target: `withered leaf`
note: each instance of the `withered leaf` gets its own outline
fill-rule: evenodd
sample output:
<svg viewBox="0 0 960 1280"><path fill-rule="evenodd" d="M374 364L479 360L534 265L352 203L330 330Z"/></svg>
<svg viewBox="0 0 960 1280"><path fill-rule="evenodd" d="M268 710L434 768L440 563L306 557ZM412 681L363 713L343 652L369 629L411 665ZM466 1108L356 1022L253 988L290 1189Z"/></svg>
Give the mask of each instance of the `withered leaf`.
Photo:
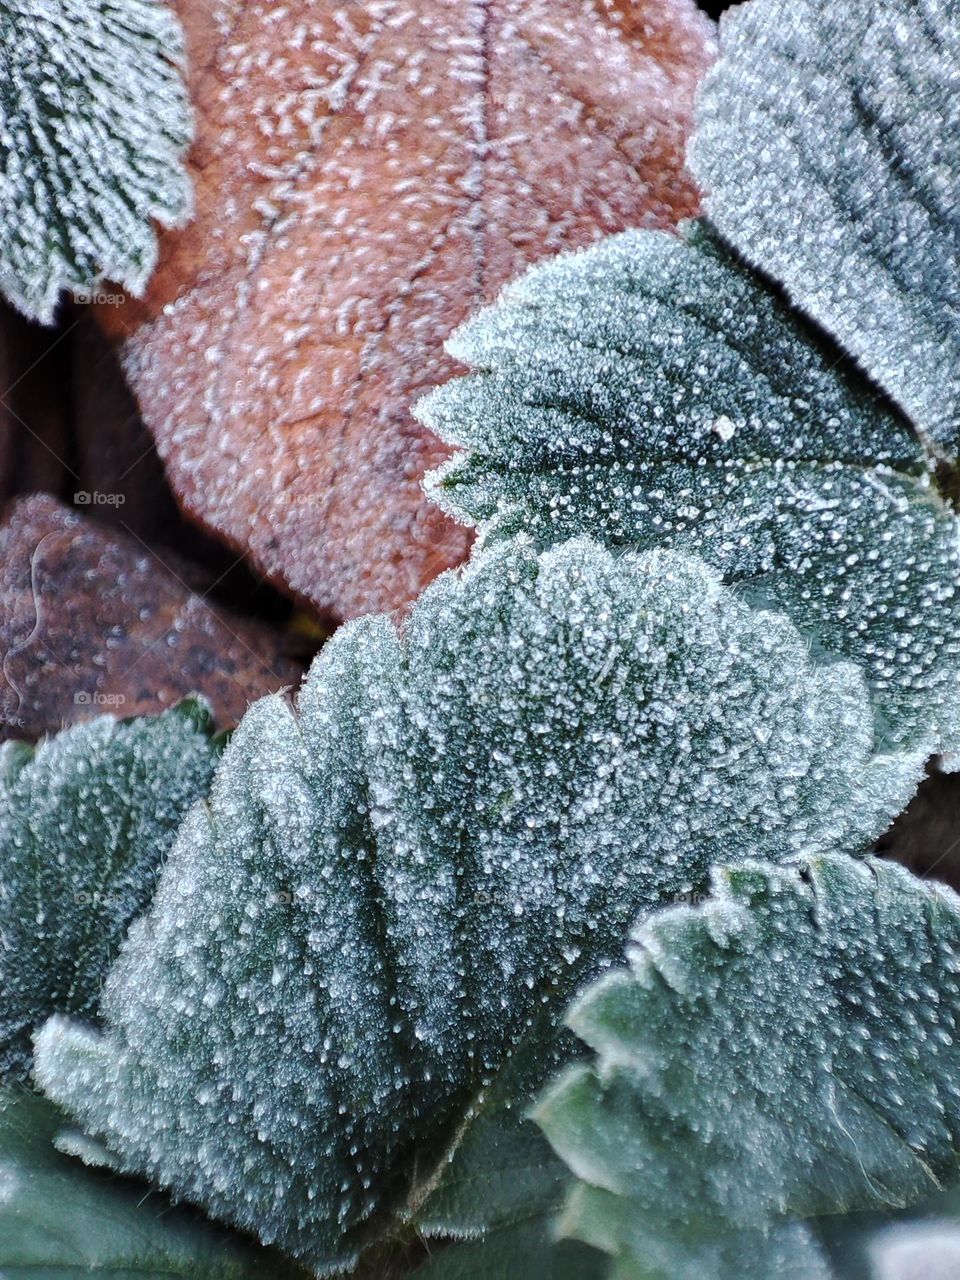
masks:
<svg viewBox="0 0 960 1280"><path fill-rule="evenodd" d="M235 0L206 5L179 0L178 10L187 32L199 137L192 158L198 214L190 228L163 236L160 266L145 300L101 309L101 321L124 342L127 372L184 509L247 554L265 575L320 610L342 617L405 603L440 570L462 559L470 537L425 502L419 481L446 453L408 411L417 394L455 371L440 347L451 330L531 261L629 226L668 226L696 209L696 194L681 164L696 82L712 56L712 26L688 0L314 0L290 6Z"/></svg>
<svg viewBox="0 0 960 1280"><path fill-rule="evenodd" d="M254 698L284 686L299 684L301 665L282 653L282 642L270 627L234 616L185 586L176 568L162 562L133 538L105 529L43 494L11 503L0 531L0 738L35 737L75 721L106 712L121 716L157 713L192 693L201 693L212 704L219 727L233 726Z"/></svg>

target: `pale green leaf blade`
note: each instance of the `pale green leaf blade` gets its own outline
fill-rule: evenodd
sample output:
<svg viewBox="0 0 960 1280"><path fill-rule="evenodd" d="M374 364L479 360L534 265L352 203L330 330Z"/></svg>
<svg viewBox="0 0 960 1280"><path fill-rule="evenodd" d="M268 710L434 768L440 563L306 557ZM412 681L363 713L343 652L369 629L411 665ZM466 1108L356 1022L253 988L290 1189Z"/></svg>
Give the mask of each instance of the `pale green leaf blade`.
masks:
<svg viewBox="0 0 960 1280"><path fill-rule="evenodd" d="M705 194L705 209L718 228L751 262L783 284L792 299L835 336L931 439L956 449L960 439L960 7L955 0L846 0L841 5L812 0L752 0L725 17L721 30L721 57L699 93L698 128L689 150L690 164Z"/></svg>
<svg viewBox="0 0 960 1280"><path fill-rule="evenodd" d="M555 1229L564 1239L585 1241L610 1258L603 1280L773 1280L836 1280L831 1262L813 1230L802 1223L778 1224L771 1228L729 1230L712 1225L706 1232L682 1228L675 1220L652 1220L639 1214L629 1200L605 1190L579 1182L570 1195Z"/></svg>
<svg viewBox="0 0 960 1280"><path fill-rule="evenodd" d="M56 1151L53 1140L64 1118L49 1102L25 1092L0 1089L0 1274L6 1280L127 1280L265 1280L290 1276L291 1270L278 1258L213 1226L192 1212L172 1208L165 1198L138 1185L90 1169Z"/></svg>
<svg viewBox="0 0 960 1280"><path fill-rule="evenodd" d="M450 1243L437 1249L433 1257L413 1273L412 1280L518 1280L519 1276L526 1280L609 1280L608 1262L601 1253L577 1241L554 1241L551 1221L547 1216L527 1222L496 1228L481 1239Z"/></svg>
<svg viewBox="0 0 960 1280"><path fill-rule="evenodd" d="M632 1254L629 1232L685 1242L708 1257L727 1231L771 1233L798 1220L870 1209L886 1211L922 1200L960 1172L960 900L947 888L921 881L894 864L829 855L778 866L757 862L714 872L712 897L700 907L671 909L642 920L634 932L629 969L608 973L579 998L568 1016L571 1026L596 1052L596 1064L571 1067L545 1092L536 1114L550 1141L586 1187L572 1202L571 1227L582 1237ZM599 1190L599 1227L581 1201L593 1202L591 1189ZM630 1227L618 1234L603 1226L607 1216Z"/></svg>
<svg viewBox="0 0 960 1280"><path fill-rule="evenodd" d="M914 739L936 725L935 744L944 751L960 748L960 523L931 480L909 423L879 400L864 379L701 226L680 237L636 231L541 266L507 289L500 303L455 334L449 349L480 372L442 387L419 405L418 413L443 439L469 451L454 457L432 480L435 497L454 514L478 522L487 541L524 529L544 544L585 533L611 546L665 546L701 556L754 597L786 611L815 644L863 666L894 741Z"/></svg>
<svg viewBox="0 0 960 1280"><path fill-rule="evenodd" d="M54 1012L93 1016L104 979L130 923L150 901L163 859L188 808L208 791L218 757L204 712L188 704L160 716L118 722L108 715L67 729L32 750L14 742L0 746L0 1079L24 1078L29 1069L32 1031Z"/></svg>
<svg viewBox="0 0 960 1280"><path fill-rule="evenodd" d="M115 1153L119 1167L140 1172L321 1268L346 1265L370 1243L404 1238L418 1226L456 1234L502 1219L495 1205L482 1221L447 1193L459 1150L478 1152L474 1186L497 1169L499 1156L474 1126L500 1107L518 1114L558 1059L553 1037L565 1000L613 954L636 911L697 891L710 864L834 847L862 850L901 807L922 771L923 753L878 754L874 719L861 675L847 664L818 665L786 618L752 610L697 561L663 552L615 555L584 540L539 554L526 542L500 547L430 587L399 632L389 618L366 618L339 631L319 656L294 711L278 696L255 704L231 741L206 808L194 808L171 854L151 911L136 924L104 990L105 1035L54 1019L40 1035L37 1070L43 1086ZM507 1064L510 1089L496 1091Z"/></svg>
<svg viewBox="0 0 960 1280"><path fill-rule="evenodd" d="M157 0L4 0L0 4L0 275L0 291L28 316L50 323L61 290L96 295L103 281L112 281L135 294L142 292L158 258L157 238L152 218L166 226L183 225L191 211L191 190L183 159L192 137L192 113L183 80L184 36L170 8Z"/></svg>

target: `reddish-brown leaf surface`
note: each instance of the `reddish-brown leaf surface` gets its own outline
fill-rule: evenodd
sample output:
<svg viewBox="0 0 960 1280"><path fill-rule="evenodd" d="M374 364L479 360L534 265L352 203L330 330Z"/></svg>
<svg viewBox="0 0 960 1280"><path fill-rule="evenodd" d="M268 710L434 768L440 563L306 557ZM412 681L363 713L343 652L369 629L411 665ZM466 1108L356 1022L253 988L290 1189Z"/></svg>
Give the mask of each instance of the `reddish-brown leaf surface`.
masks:
<svg viewBox="0 0 960 1280"><path fill-rule="evenodd" d="M121 716L155 713L197 691L212 703L220 728L235 725L251 700L268 691L299 683L303 667L283 654L278 634L263 624L240 619L185 586L174 562L163 563L133 539L102 527L44 494L11 503L0 531L0 737L35 737L71 722L106 712Z"/></svg>
<svg viewBox="0 0 960 1280"><path fill-rule="evenodd" d="M408 413L417 394L454 372L440 348L449 331L531 261L632 225L666 226L695 210L696 196L681 164L695 84L712 55L711 26L689 0L308 0L284 5L253 0L178 0L188 37L199 135L193 158L198 216L186 230L163 237L160 265L146 299L100 310L103 324L125 342L126 369L186 511L250 556L263 573L318 609L340 617L400 605L467 550L469 536L432 509L420 493L420 476L444 457L442 448Z"/></svg>

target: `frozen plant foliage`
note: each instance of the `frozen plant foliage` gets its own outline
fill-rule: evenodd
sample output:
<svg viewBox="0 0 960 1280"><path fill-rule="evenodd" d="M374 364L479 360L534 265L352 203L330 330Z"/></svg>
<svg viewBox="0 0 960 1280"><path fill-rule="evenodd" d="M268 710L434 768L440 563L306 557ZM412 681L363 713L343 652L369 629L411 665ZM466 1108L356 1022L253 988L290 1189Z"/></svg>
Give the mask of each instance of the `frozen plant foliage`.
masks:
<svg viewBox="0 0 960 1280"><path fill-rule="evenodd" d="M7 1280L20 1280L28 1276L57 1280L108 1275L125 1280L233 1280L284 1280L288 1273L264 1252L215 1228L197 1214L172 1209L165 1199L116 1178L107 1178L60 1154L53 1144L64 1118L51 1103L22 1089L0 1088L0 1274Z"/></svg>
<svg viewBox="0 0 960 1280"><path fill-rule="evenodd" d="M899 811L919 776L924 752L877 755L874 718L860 673L849 664L816 665L788 619L750 609L698 561L669 553L616 556L583 539L540 554L522 540L479 557L462 577L449 573L428 589L399 633L388 617L367 617L340 630L320 654L299 698L299 716L278 696L251 707L225 754L208 805L195 807L179 834L150 911L136 923L103 991L104 1034L55 1018L38 1038L37 1077L44 1089L115 1153L118 1168L141 1173L326 1272L349 1265L368 1241L429 1222L431 1196L484 1094L509 1060L518 1077L547 1069L552 1035L565 1000L613 953L635 912L697 889L710 863L838 847L858 851Z"/></svg>
<svg viewBox="0 0 960 1280"><path fill-rule="evenodd" d="M177 497L190 515L248 557L264 576L340 619L407 605L440 570L463 561L471 540L424 498L420 477L447 455L435 439L410 419L409 406L419 393L455 372L441 350L444 337L530 261L634 224L671 226L699 203L683 161L697 79L714 56L712 25L690 0L221 0L181 2L181 14L199 53L189 81L197 100L196 219L189 236L166 238L163 283L125 320L124 366Z"/></svg>
<svg viewBox="0 0 960 1280"><path fill-rule="evenodd" d="M705 208L714 223L750 261L782 282L793 299L831 332L930 438L955 451L960 445L960 3L956 0L752 0L723 18L720 60L702 87L689 162L705 193Z"/></svg>
<svg viewBox="0 0 960 1280"><path fill-rule="evenodd" d="M192 114L181 74L184 58L183 35L173 14L159 0L0 0L0 291L28 316L50 323L60 290L90 291L104 280L115 281L135 294L143 291L158 256L152 218L169 227L182 224L190 212L190 187L183 160L192 135Z"/></svg>
<svg viewBox="0 0 960 1280"><path fill-rule="evenodd" d="M149 902L161 863L187 810L210 786L217 754L207 731L205 712L193 702L160 716L121 723L107 716L75 726L33 748L15 742L0 746L0 1079L22 1079L29 1071L32 1031L54 1012L93 1015L105 976L131 920Z"/></svg>
<svg viewBox="0 0 960 1280"><path fill-rule="evenodd" d="M940 748L960 747L960 522L933 485L910 423L882 403L862 378L722 246L706 225L694 225L680 238L658 232L630 232L580 254L554 259L507 288L499 304L465 325L448 344L452 353L480 372L434 391L418 408L422 417L443 439L465 450L432 477L433 492L451 512L480 524L488 541L526 528L542 544L585 532L613 546L665 546L698 554L762 602L784 611L821 646L863 667L893 740L908 741L936 726Z"/></svg>
<svg viewBox="0 0 960 1280"><path fill-rule="evenodd" d="M946 887L922 882L895 864L824 855L785 865L751 862L713 872L713 897L702 906L668 909L638 923L627 969L608 972L580 997L567 1017L571 1026L597 1054L595 1065L572 1066L545 1092L536 1119L580 1180L568 1201L563 1228L616 1256L616 1277L730 1280L786 1274L769 1265L768 1251L783 1248L783 1231L805 1232L798 1220L868 1209L888 1210L919 1200L957 1174L960 1126L960 900ZM812 1237L793 1241L813 1258L821 1251ZM825 1263L810 1275L833 1275Z"/></svg>

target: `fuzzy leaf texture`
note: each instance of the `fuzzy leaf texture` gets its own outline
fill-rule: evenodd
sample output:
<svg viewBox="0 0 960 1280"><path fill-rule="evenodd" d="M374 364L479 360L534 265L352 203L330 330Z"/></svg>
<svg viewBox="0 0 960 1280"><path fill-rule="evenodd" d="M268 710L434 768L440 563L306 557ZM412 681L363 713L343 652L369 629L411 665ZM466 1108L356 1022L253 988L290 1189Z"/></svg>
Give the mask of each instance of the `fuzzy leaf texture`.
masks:
<svg viewBox="0 0 960 1280"><path fill-rule="evenodd" d="M956 0L846 0L840 5L813 0L752 0L723 19L721 59L703 86L698 102L698 127L689 153L691 166L705 193L705 209L716 226L751 262L780 281L794 301L827 330L904 409L928 438L955 451L960 444L960 3Z"/></svg>
<svg viewBox="0 0 960 1280"><path fill-rule="evenodd" d="M321 652L299 698L299 716L278 696L251 708L226 751L208 806L193 809L172 851L151 909L134 927L104 989L105 1034L54 1018L38 1037L37 1074L44 1090L114 1152L118 1167L143 1174L328 1273L351 1264L366 1244L427 1224L444 1169L509 1066L519 1095L551 1067L551 1037L564 1003L616 948L636 910L694 890L712 863L833 847L860 849L899 811L918 778L924 753L877 754L874 720L860 672L848 664L815 665L789 620L749 609L698 561L666 553L616 557L583 539L539 555L523 541L494 551L428 589L399 633L390 617L368 617L341 629Z"/></svg>
<svg viewBox="0 0 960 1280"><path fill-rule="evenodd" d="M617 1280L766 1280L767 1275L832 1276L827 1254L803 1219L904 1206L928 1196L957 1175L960 1140L960 902L950 889L921 881L897 865L830 855L779 866L755 861L712 873L713 896L703 906L674 908L641 921L633 933L629 970L610 971L577 1000L567 1019L596 1054L595 1064L573 1066L552 1085L539 1104L536 1118L580 1181L569 1198L562 1229L613 1254Z"/></svg>
<svg viewBox="0 0 960 1280"><path fill-rule="evenodd" d="M472 540L424 498L420 478L447 454L408 414L415 396L455 372L441 351L444 337L530 262L632 225L670 226L697 207L697 194L683 164L696 83L713 56L713 27L691 0L275 0L174 0L186 30L198 141L189 161L196 186L197 217L186 232L162 237L162 262L143 303L97 309L97 318L123 345L124 368L179 502L189 516L247 556L257 571L332 620L406 606L437 573L464 560Z"/></svg>
<svg viewBox="0 0 960 1280"><path fill-rule="evenodd" d="M257 1280L267 1275L279 1278L287 1273L282 1264L254 1246L228 1236L194 1214L171 1209L169 1202L158 1194L92 1170L56 1151L53 1140L64 1118L49 1102L20 1090L0 1089L0 1274L7 1280L94 1280L98 1275L121 1280Z"/></svg>
<svg viewBox="0 0 960 1280"><path fill-rule="evenodd" d="M33 748L15 742L0 746L0 1079L23 1078L29 1070L32 1031L53 1012L93 1015L102 983L130 923L151 898L161 863L189 806L208 791L218 754L207 730L206 713L195 703L186 703L162 716L119 723L107 715L73 727Z"/></svg>
<svg viewBox="0 0 960 1280"><path fill-rule="evenodd" d="M444 439L464 450L432 478L436 496L451 512L481 525L488 541L526 528L542 544L585 532L613 546L665 546L698 554L754 597L786 613L821 646L863 666L893 739L908 741L935 725L937 745L946 750L960 748L960 523L932 482L919 444L907 420L880 402L869 386L719 242L706 225L691 225L682 239L658 232L632 232L537 268L506 289L499 304L463 327L449 344L454 355L482 372L440 388L419 405L420 416Z"/></svg>
<svg viewBox="0 0 960 1280"><path fill-rule="evenodd" d="M95 291L103 280L113 281L137 295L142 292L159 256L153 218L166 226L182 225L190 214L191 196L184 160L192 135L192 113L181 75L184 56L182 32L173 14L158 0L0 0L0 269L0 291L29 317L51 323L60 290Z"/></svg>
<svg viewBox="0 0 960 1280"><path fill-rule="evenodd" d="M414 1274L416 1280L594 1280L637 1280L638 1275L646 1280L716 1280L718 1272L726 1280L894 1280L956 1280L960 1263L960 1189L955 1186L905 1210L848 1213L742 1231L722 1230L670 1238L656 1220L643 1225L630 1201L615 1197L585 1198L578 1211L579 1192L560 1231L575 1229L599 1247L557 1233L558 1202L534 1208L529 1196L521 1198L515 1222L494 1225L481 1239L469 1238L438 1250ZM628 1240L630 1253L611 1258L609 1249L620 1250ZM550 1152L561 1171L566 1167ZM550 1156L541 1163L550 1168Z"/></svg>

